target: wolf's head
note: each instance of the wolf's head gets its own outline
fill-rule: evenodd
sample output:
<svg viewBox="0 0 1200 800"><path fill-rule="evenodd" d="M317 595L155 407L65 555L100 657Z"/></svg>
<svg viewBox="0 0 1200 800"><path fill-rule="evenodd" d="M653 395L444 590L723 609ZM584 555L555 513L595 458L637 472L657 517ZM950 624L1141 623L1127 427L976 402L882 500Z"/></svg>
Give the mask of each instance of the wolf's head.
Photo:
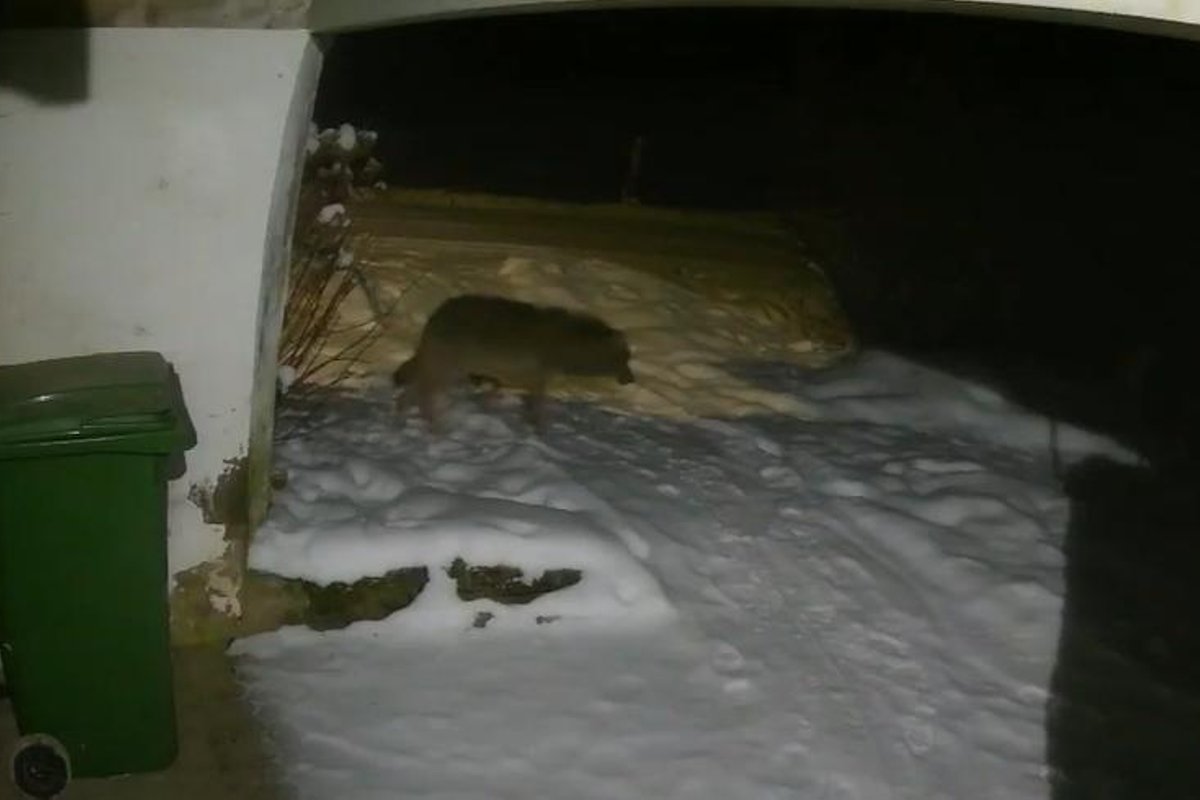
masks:
<svg viewBox="0 0 1200 800"><path fill-rule="evenodd" d="M612 374L621 385L626 385L636 381L629 365L631 358L631 352L625 336L620 331L612 330L606 344L607 350L607 367L603 372L607 374Z"/></svg>
<svg viewBox="0 0 1200 800"><path fill-rule="evenodd" d="M583 376L612 376L622 385L633 383L635 379L630 367L631 352L624 334L595 317L573 313L560 317L554 325L548 326L557 338L553 341L545 343L551 353L555 367L565 373Z"/></svg>
<svg viewBox="0 0 1200 800"><path fill-rule="evenodd" d="M563 370L581 375L598 376L611 376L623 385L633 383L635 379L630 367L631 352L625 336L619 331L608 329L577 340L574 347L564 355L568 356Z"/></svg>

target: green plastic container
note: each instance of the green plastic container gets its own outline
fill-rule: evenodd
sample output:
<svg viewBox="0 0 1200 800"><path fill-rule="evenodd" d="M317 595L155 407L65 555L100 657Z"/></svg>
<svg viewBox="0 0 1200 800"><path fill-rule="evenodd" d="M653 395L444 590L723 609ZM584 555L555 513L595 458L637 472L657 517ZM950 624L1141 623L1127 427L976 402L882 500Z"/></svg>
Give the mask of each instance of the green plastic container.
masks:
<svg viewBox="0 0 1200 800"><path fill-rule="evenodd" d="M22 736L52 736L69 754L71 776L92 777L159 770L172 764L178 751L168 628L166 494L168 479L182 474L183 452L195 445L195 435L173 371L158 353L126 351L0 367L0 654L17 723Z"/></svg>

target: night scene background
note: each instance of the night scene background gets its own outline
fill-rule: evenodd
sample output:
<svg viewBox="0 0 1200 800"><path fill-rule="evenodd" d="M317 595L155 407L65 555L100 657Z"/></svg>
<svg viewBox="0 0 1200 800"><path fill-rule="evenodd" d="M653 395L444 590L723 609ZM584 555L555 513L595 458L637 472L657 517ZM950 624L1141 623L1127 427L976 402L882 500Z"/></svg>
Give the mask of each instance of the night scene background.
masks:
<svg viewBox="0 0 1200 800"><path fill-rule="evenodd" d="M1072 503L1064 623L1054 687L1064 709L1048 726L1050 764L1116 763L1125 780L1105 797L1190 797L1200 783L1191 753L1200 724L1199 638L1192 614L1200 562L1194 456L1200 432L1192 375L1196 362L1194 323L1200 263L1196 192L1200 182L1200 46L1188 41L1079 26L944 15L821 10L712 8L586 12L464 18L349 34L331 38L314 119L323 127L348 122L379 131L379 154L391 185L478 191L582 202L620 201L635 141L641 138L641 162L634 195L648 206L769 211L794 230L828 273L864 347L884 348L991 383L1034 410L1104 432L1138 446L1153 462L1144 468L1087 462L1062 476ZM1057 790L1057 799L1100 796L1086 783Z"/></svg>
<svg viewBox="0 0 1200 800"><path fill-rule="evenodd" d="M322 126L347 121L380 131L379 153L390 183L582 201L620 200L634 141L643 137L637 200L654 206L775 211L809 245L827 269L862 341L986 375L1036 407L1137 441L1178 462L1181 440L1197 438L1188 371L1196 356L1189 332L1200 258L1195 230L1200 102L1200 47L1187 41L1075 26L939 15L772 9L673 9L562 13L451 20L343 35L331 42L314 117Z"/></svg>

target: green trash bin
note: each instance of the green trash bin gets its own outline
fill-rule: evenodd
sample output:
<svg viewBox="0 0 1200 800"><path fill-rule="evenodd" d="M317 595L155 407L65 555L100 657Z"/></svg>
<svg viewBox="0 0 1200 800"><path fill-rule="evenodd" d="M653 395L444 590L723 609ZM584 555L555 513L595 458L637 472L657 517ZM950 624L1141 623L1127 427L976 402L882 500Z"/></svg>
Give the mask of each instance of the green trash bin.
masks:
<svg viewBox="0 0 1200 800"><path fill-rule="evenodd" d="M183 452L195 445L195 436L173 369L158 353L126 351L0 367L0 656L21 740L9 764L19 788L34 797L54 797L57 780L162 770L175 760L177 745L168 623L166 496L168 479L182 475Z"/></svg>

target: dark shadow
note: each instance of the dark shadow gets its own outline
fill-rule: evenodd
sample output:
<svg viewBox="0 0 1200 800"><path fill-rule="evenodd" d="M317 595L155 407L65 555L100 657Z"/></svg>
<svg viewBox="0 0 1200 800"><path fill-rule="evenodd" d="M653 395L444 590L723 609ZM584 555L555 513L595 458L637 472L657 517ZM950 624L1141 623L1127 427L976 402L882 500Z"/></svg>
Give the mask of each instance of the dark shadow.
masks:
<svg viewBox="0 0 1200 800"><path fill-rule="evenodd" d="M20 91L45 104L63 104L81 102L89 97L89 19L83 0L0 0L0 34L4 37L0 52L0 85Z"/></svg>
<svg viewBox="0 0 1200 800"><path fill-rule="evenodd" d="M1085 462L1070 471L1067 482L1072 511L1066 541L1066 593L1059 647L1047 712L1047 760L1053 772L1053 800L1192 800L1200 795L1200 631L1195 614L1200 605L1200 508L1195 475L1168 478L1150 471L1097 459Z"/></svg>

